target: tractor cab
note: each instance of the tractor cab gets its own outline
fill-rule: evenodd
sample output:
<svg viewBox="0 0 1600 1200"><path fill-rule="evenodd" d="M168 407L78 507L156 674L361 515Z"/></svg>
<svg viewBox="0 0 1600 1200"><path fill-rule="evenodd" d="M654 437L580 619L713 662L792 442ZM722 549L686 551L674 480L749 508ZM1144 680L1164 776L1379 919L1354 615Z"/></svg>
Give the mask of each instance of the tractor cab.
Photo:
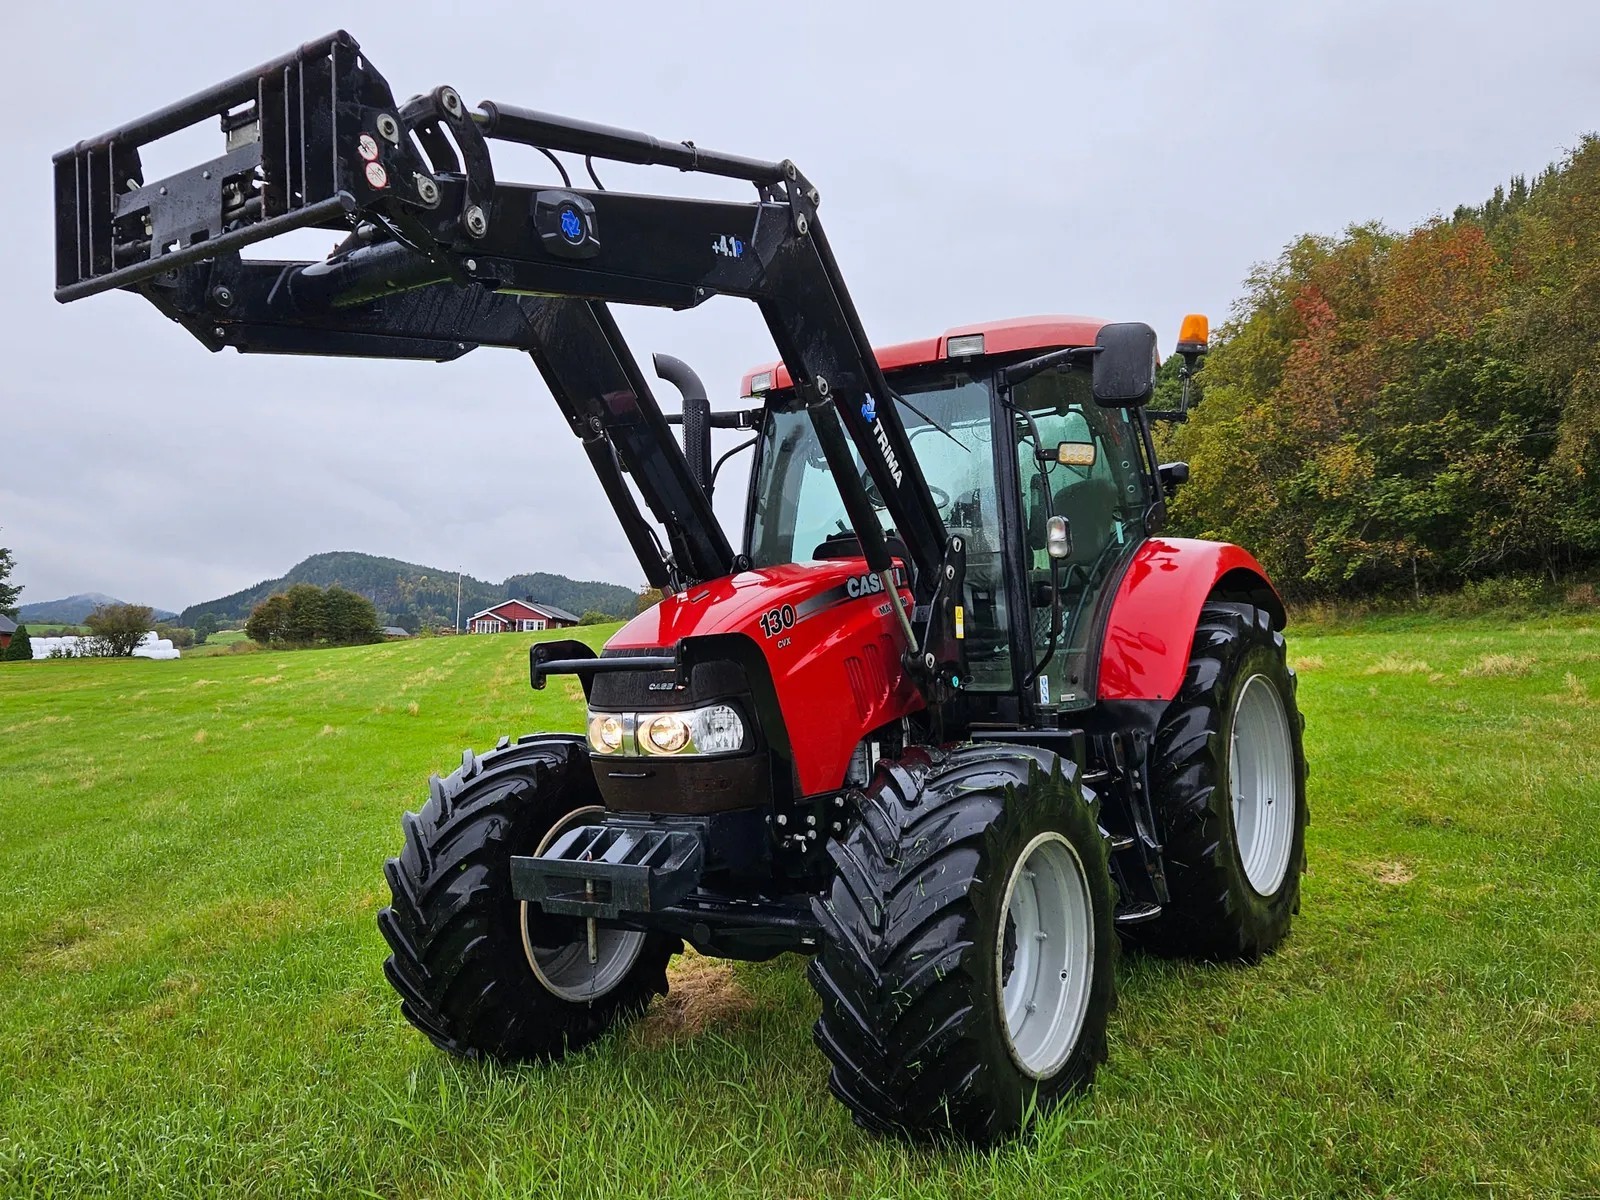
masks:
<svg viewBox="0 0 1600 1200"><path fill-rule="evenodd" d="M883 348L876 353L892 397L868 397L862 405L893 404L947 531L966 544L962 618L967 673L961 692L969 722L1018 724L1093 706L1097 663L1091 652L1110 597L1139 544L1163 523L1164 499L1144 412L1138 404L1104 405L1094 398L1095 343L1107 322L1081 316L1042 316L953 329L937 337ZM755 567L860 555L846 509L804 403L780 362L746 373L741 393L764 404L747 509L744 550ZM893 519L857 454L854 461L889 544L900 541ZM1035 371L1028 366L1043 356L1055 360Z"/></svg>

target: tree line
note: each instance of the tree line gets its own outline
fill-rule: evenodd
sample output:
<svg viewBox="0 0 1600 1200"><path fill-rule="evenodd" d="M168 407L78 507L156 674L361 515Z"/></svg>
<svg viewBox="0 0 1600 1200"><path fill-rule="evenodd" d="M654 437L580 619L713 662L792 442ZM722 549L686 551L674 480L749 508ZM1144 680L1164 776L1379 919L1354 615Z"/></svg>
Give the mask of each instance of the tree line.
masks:
<svg viewBox="0 0 1600 1200"><path fill-rule="evenodd" d="M384 624L398 625L413 633L425 628L455 626L459 582L456 572L355 552L330 552L311 556L294 566L281 578L268 580L233 594L193 605L183 611L178 620L188 625L206 612L221 620L244 620L255 606L272 594L286 591L292 584L338 585L372 598ZM460 606L462 618L509 598L526 598L556 605L578 615L593 610L617 617L631 613L632 595L630 589L615 584L572 580L558 574L535 573L512 576L497 585L465 575L460 577Z"/></svg>
<svg viewBox="0 0 1600 1200"><path fill-rule="evenodd" d="M370 599L338 586L321 587L302 583L266 598L253 609L245 625L246 634L252 640L263 645L302 647L366 644L382 640L376 609Z"/></svg>
<svg viewBox="0 0 1600 1200"><path fill-rule="evenodd" d="M1252 274L1195 385L1202 401L1186 423L1163 435L1164 456L1188 459L1192 474L1173 502L1174 531L1235 541L1253 550L1289 594L1305 597L1445 590L1497 575L1540 575L1555 584L1588 572L1600 561L1600 158L1600 139L1593 137L1531 182L1517 178L1487 201L1399 235L1372 224L1353 227L1338 237L1304 236Z"/></svg>

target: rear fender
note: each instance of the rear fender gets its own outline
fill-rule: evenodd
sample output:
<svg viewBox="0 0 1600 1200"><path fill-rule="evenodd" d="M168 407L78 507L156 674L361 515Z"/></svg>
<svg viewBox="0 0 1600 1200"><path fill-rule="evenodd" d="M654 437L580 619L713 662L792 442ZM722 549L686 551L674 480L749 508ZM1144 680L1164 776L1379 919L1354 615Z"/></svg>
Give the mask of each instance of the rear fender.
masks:
<svg viewBox="0 0 1600 1200"><path fill-rule="evenodd" d="M1287 618L1282 601L1257 560L1242 548L1230 544L1183 538L1150 538L1140 546L1120 584L1107 621L1098 674L1098 697L1100 701L1173 699L1182 685L1201 608L1210 599L1246 600L1268 610L1276 628L1282 629Z"/></svg>

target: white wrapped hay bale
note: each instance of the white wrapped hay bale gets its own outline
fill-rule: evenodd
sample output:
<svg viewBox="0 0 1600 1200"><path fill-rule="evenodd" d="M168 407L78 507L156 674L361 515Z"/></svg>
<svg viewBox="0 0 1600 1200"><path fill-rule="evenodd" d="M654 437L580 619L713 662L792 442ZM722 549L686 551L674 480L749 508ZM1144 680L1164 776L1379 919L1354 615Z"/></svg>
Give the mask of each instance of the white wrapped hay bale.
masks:
<svg viewBox="0 0 1600 1200"><path fill-rule="evenodd" d="M73 635L31 638L32 653L35 660L64 657L85 657L94 653L93 639ZM134 657L156 660L169 660L181 658L181 654L169 639L158 638L154 631L145 633L132 653Z"/></svg>
<svg viewBox="0 0 1600 1200"><path fill-rule="evenodd" d="M174 646L170 639L160 638L152 631L145 634L138 646L133 650L133 656L157 660L179 659L180 653Z"/></svg>
<svg viewBox="0 0 1600 1200"><path fill-rule="evenodd" d="M78 657L87 653L88 646L82 645L86 640L76 635L66 635L32 639L34 659L69 657Z"/></svg>
<svg viewBox="0 0 1600 1200"><path fill-rule="evenodd" d="M66 635L31 639L35 659L69 657L76 657L86 653L86 647L79 645L85 640L75 635Z"/></svg>

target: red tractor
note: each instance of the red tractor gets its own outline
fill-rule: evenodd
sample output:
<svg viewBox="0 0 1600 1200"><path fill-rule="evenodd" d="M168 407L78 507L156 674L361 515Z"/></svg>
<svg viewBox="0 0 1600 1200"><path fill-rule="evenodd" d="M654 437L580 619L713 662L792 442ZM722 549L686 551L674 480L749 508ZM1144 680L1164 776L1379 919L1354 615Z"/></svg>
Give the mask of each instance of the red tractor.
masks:
<svg viewBox="0 0 1600 1200"><path fill-rule="evenodd" d="M587 733L536 733L464 760L404 822L405 849L385 866L394 901L378 917L405 1016L448 1052L507 1061L554 1059L589 1043L667 990L667 963L684 947L737 960L806 953L821 1009L815 1032L837 1097L872 1130L993 1140L1090 1082L1105 1053L1118 938L1167 953L1249 961L1283 940L1298 902L1307 807L1296 681L1285 659L1283 605L1255 559L1235 546L1160 536L1167 499L1188 468L1157 462L1150 429L1158 353L1149 326L1060 316L975 325L876 351L867 338L818 220L819 193L796 168L489 102L472 110L448 87L399 103L354 41L340 32L56 156L58 300L120 287L138 292L214 351L450 360L484 345L527 351L589 459L650 582L666 596L594 652L576 640L532 645L531 684L575 674L588 696ZM754 300L782 359L745 377L745 405L713 412L692 370L658 355L656 370L683 394L682 415L665 416L606 305L615 302L690 309L716 294ZM751 202L623 194L600 187L594 159L673 167L752 183ZM711 428L748 429L754 456L742 539L735 545L712 514ZM220 115L221 156L159 181L143 178L139 146ZM308 225L343 238L322 262L242 258L244 246ZM536 146L554 162L560 182L522 185L495 177L491 141ZM1178 348L1190 371L1206 349L1203 322L1188 323ZM593 186L573 186L561 153L583 157Z"/></svg>

